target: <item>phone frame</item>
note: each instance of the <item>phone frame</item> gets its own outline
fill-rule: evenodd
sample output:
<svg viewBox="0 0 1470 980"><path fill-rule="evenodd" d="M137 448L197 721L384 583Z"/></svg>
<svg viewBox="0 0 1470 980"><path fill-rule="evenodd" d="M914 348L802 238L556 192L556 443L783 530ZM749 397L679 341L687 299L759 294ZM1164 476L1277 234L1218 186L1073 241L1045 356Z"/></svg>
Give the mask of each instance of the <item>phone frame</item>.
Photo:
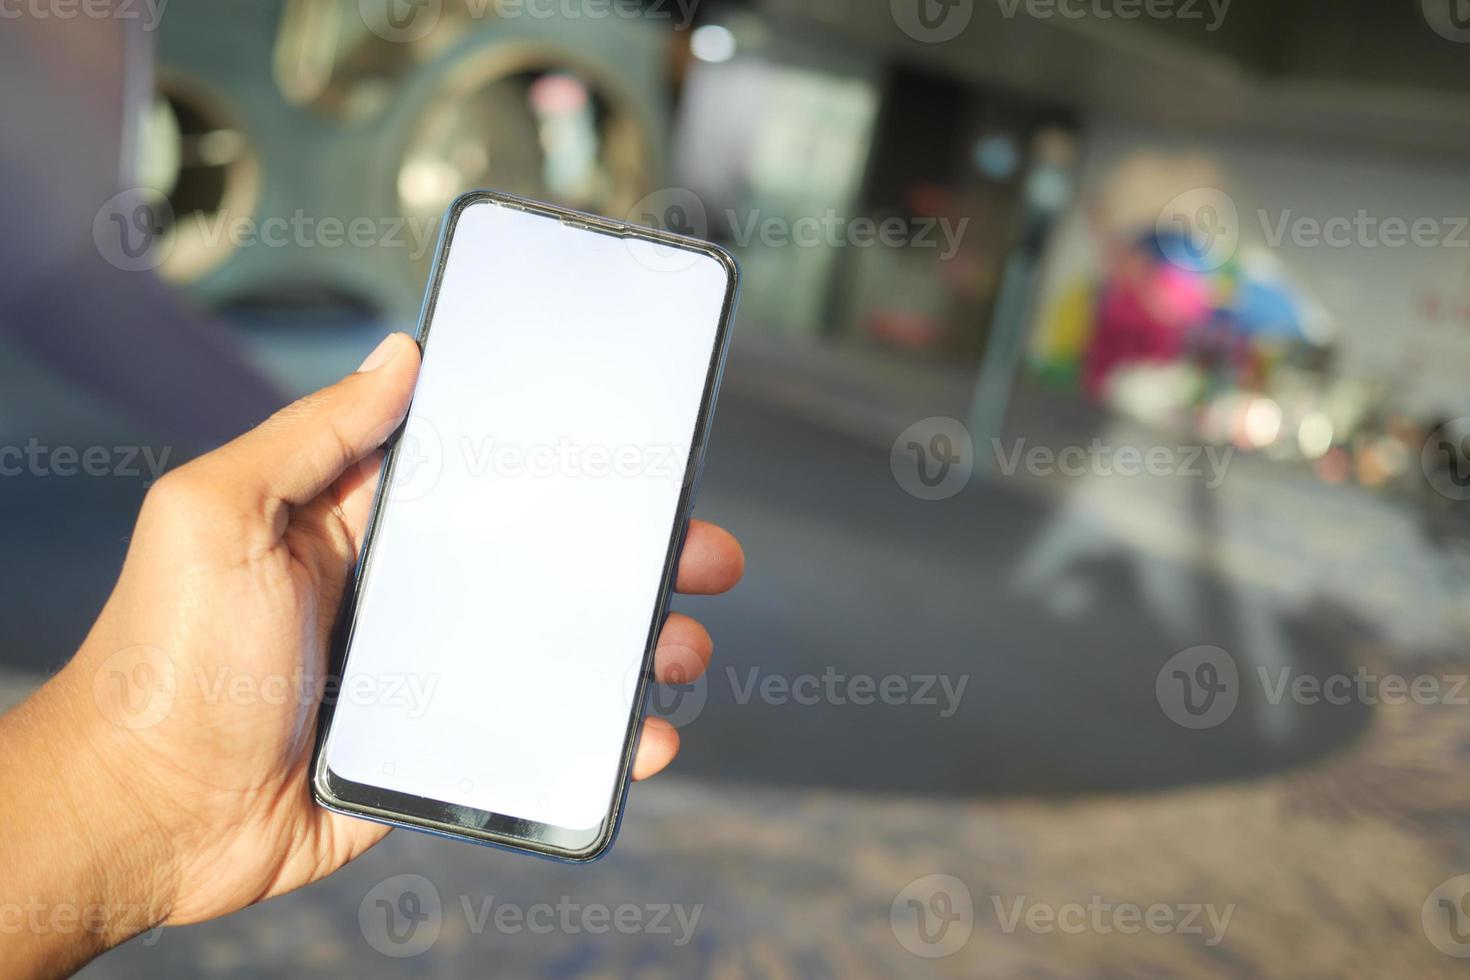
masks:
<svg viewBox="0 0 1470 980"><path fill-rule="evenodd" d="M393 826L574 863L591 862L605 854L615 840L621 820L642 725L658 636L667 615L677 567L696 497L716 401L728 353L730 333L739 291L739 266L726 249L700 240L490 190L476 190L457 197L446 211L418 321L415 339L426 352L433 315L459 217L471 206L484 203L521 210L591 233L638 239L715 258L726 271L726 287L703 390L692 434L691 450L673 520L657 600L652 615L610 808L600 825L586 830L571 829L466 807L345 780L329 770L325 755L336 704L324 700L320 710L312 770L312 790L317 803L328 810ZM333 634L328 675L341 681L356 625L359 600L371 568L376 529L388 501L384 489L392 485L402 427L390 439L361 552Z"/></svg>

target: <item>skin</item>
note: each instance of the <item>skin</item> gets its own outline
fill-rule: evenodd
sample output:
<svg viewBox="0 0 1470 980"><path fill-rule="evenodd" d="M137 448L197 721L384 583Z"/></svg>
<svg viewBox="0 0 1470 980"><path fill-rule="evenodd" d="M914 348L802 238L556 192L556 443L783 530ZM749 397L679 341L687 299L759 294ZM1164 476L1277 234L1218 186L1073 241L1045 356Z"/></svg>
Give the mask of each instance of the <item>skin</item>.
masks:
<svg viewBox="0 0 1470 980"><path fill-rule="evenodd" d="M0 722L0 964L8 976L63 976L112 946L154 927L205 921L313 883L362 854L389 832L382 826L330 813L313 803L308 776L329 635L364 534L380 466L379 442L404 418L419 368L419 348L406 334L387 338L355 374L284 409L256 429L166 475L149 490L118 583L80 650L60 672ZM745 563L738 542L719 527L695 521L688 535L675 583L681 593L716 594L735 586ZM658 679L687 681L706 670L712 641L700 623L675 613L661 632L654 665ZM634 779L647 778L667 766L679 750L678 732L660 719L647 719L633 770Z"/></svg>

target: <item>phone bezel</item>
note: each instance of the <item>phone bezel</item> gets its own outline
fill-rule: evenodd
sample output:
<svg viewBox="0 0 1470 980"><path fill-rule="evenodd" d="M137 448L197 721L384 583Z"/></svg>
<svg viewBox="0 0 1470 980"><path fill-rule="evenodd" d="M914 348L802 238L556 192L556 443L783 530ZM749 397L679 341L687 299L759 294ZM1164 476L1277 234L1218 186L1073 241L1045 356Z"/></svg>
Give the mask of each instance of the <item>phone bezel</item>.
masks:
<svg viewBox="0 0 1470 980"><path fill-rule="evenodd" d="M487 203L536 214L591 233L642 240L706 255L720 263L726 272L726 287L692 438L690 455L671 529L656 606L653 612L609 811L599 825L585 829L567 828L451 804L342 779L328 768L325 751L335 707L324 701L319 717L311 786L318 804L335 812L443 836L580 863L596 860L610 848L620 824L642 722L658 634L667 615L675 575L701 472L716 400L728 352L730 331L739 290L739 269L733 257L723 248L700 240L490 190L478 190L461 195L447 208L417 325L416 340L425 349L457 221L470 206ZM372 564L375 530L387 501L383 489L391 484L397 462L399 429L386 452L383 471L356 568L334 632L329 671L340 679L355 628L360 594Z"/></svg>

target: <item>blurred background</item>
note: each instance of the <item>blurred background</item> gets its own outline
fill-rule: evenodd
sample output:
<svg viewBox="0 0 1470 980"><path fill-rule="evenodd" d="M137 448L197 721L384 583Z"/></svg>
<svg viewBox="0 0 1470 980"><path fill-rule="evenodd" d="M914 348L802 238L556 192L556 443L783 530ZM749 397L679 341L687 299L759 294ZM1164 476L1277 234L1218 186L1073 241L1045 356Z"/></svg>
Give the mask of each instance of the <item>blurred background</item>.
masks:
<svg viewBox="0 0 1470 980"><path fill-rule="evenodd" d="M1461 0L318 0L30 0L0 14L0 554L0 705L16 702L75 650L108 593L150 481L355 366L385 332L413 327L443 208L464 189L495 188L720 241L743 265L744 293L698 512L742 536L750 571L731 597L679 601L715 634L716 661L704 681L659 692L652 707L683 727L685 751L671 773L633 789L620 843L602 863L573 869L400 832L335 878L220 922L145 935L87 968L88 976L490 975L1135 977L1458 976L1470 951L1470 521L1470 7ZM636 908L626 928L596 928L596 911ZM399 929L392 909L428 911Z"/></svg>

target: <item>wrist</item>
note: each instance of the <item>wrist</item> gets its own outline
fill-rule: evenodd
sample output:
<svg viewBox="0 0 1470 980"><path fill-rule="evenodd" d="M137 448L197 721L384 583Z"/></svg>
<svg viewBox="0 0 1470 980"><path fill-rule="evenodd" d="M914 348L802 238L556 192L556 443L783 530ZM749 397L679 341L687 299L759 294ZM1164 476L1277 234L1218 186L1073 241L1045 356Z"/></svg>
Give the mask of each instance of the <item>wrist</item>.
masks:
<svg viewBox="0 0 1470 980"><path fill-rule="evenodd" d="M84 655L77 658L10 714L0 718L0 797L7 801L0 819L0 865L9 871L0 882L0 926L5 944L21 950L21 962L38 975L69 972L102 952L163 923L172 905L176 878L170 833L157 814L157 801L147 799L137 757L129 752L133 734L109 720L94 697Z"/></svg>

